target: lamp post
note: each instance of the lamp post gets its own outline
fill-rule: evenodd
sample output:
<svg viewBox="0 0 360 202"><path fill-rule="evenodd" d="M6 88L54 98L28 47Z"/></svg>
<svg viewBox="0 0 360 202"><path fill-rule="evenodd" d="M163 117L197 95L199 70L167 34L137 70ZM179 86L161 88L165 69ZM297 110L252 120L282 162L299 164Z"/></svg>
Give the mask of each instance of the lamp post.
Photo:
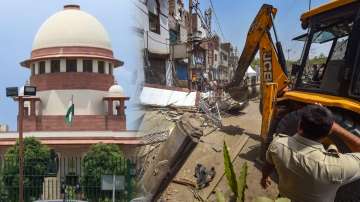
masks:
<svg viewBox="0 0 360 202"><path fill-rule="evenodd" d="M23 130L23 126L24 106L24 96L35 96L36 94L36 87L32 86L24 86L23 88L23 95L19 95L17 87L12 87L6 88L6 95L7 97L11 97L15 99L17 98L19 106L18 129L19 135L19 202L24 202L24 151Z"/></svg>
<svg viewBox="0 0 360 202"><path fill-rule="evenodd" d="M23 133L23 121L24 109L24 105L23 96L19 95L21 96L18 96L19 112L18 128L19 134L19 202L23 202L24 200L24 157L24 152Z"/></svg>

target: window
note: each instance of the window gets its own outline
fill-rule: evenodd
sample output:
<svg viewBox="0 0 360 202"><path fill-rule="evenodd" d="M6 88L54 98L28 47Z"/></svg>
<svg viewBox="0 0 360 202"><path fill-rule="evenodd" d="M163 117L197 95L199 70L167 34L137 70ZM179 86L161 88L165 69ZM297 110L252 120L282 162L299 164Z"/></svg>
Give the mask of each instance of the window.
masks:
<svg viewBox="0 0 360 202"><path fill-rule="evenodd" d="M179 32L175 30L170 29L169 33L170 39L170 43L173 44L177 43L180 37L179 36Z"/></svg>
<svg viewBox="0 0 360 202"><path fill-rule="evenodd" d="M150 67L144 69L145 75L145 82L151 84L156 84L165 85L166 83L166 64L164 59L150 58L149 57Z"/></svg>
<svg viewBox="0 0 360 202"><path fill-rule="evenodd" d="M83 72L93 72L93 61L91 60L83 60Z"/></svg>
<svg viewBox="0 0 360 202"><path fill-rule="evenodd" d="M158 0L149 0L147 1L147 5L149 12L149 29L152 33L153 32L160 34L160 6Z"/></svg>
<svg viewBox="0 0 360 202"><path fill-rule="evenodd" d="M331 94L336 95L340 94L342 79L338 76L343 74L345 63L345 56L347 48L349 35L351 31L353 23L350 23L345 21L319 30L317 30L308 36L306 35L300 36L303 38L297 37L300 41L309 37L309 51L308 55L304 55L303 58L306 62L300 76L299 87L308 89L317 90Z"/></svg>
<svg viewBox="0 0 360 202"><path fill-rule="evenodd" d="M31 75L34 76L35 74L35 64L32 64L31 67Z"/></svg>
<svg viewBox="0 0 360 202"><path fill-rule="evenodd" d="M214 54L214 60L216 63L217 59L217 54Z"/></svg>
<svg viewBox="0 0 360 202"><path fill-rule="evenodd" d="M61 72L60 71L60 60L51 60L51 73Z"/></svg>
<svg viewBox="0 0 360 202"><path fill-rule="evenodd" d="M98 61L98 73L103 74L105 73L104 62L105 61Z"/></svg>
<svg viewBox="0 0 360 202"><path fill-rule="evenodd" d="M40 61L39 64L39 74L45 74L45 61Z"/></svg>
<svg viewBox="0 0 360 202"><path fill-rule="evenodd" d="M113 67L112 63L109 63L109 74L112 75L113 75Z"/></svg>
<svg viewBox="0 0 360 202"><path fill-rule="evenodd" d="M225 61L227 61L227 54L226 56L223 52L222 55L222 59Z"/></svg>
<svg viewBox="0 0 360 202"><path fill-rule="evenodd" d="M77 72L77 60L66 60L66 72Z"/></svg>

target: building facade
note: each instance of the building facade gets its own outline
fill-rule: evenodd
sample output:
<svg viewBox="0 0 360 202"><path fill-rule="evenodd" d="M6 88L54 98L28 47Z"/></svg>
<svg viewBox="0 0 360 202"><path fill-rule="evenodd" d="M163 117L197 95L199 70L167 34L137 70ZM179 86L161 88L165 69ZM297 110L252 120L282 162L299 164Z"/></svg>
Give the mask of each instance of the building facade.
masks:
<svg viewBox="0 0 360 202"><path fill-rule="evenodd" d="M172 78L171 80L172 71L169 60L170 56L169 37L169 21L168 17L169 13L168 2L167 0L139 0L134 2L136 5L136 25L135 30L138 36L141 54L143 59L142 66L144 67L145 83L164 85L171 85Z"/></svg>
<svg viewBox="0 0 360 202"><path fill-rule="evenodd" d="M24 111L23 125L24 137L34 137L49 147L58 160L56 175L51 180L52 185L58 188L44 191L49 197L43 199L55 199L59 194L60 183L70 175L78 180L81 173L81 160L92 145L98 143L113 144L120 145L125 155L130 154L135 145L139 144L136 131L127 131L126 126L125 102L130 98L124 95L124 91L114 77L114 71L124 63L115 58L109 37L103 25L93 16L81 10L79 5L65 5L64 9L49 17L40 27L34 39L30 57L20 64L29 71L29 80L27 84L38 87L36 96L24 97ZM0 156L2 157L8 148L13 145L18 137L18 132L5 131L0 134ZM70 103L74 103L75 109L74 116L72 124L66 124L64 119ZM23 94L23 88L18 94Z"/></svg>
<svg viewBox="0 0 360 202"><path fill-rule="evenodd" d="M144 68L144 84L155 84L159 86L188 88L188 79L192 82L193 90L205 91L208 88L202 88L211 81L216 81L219 83L230 82L237 62L233 46L229 43L221 43L220 37L215 34L211 33L211 9L206 10L204 14L199 14L198 4L195 2L192 15L185 9L183 0L139 0L135 1L137 13L137 23L135 30L139 37L141 54L143 60L141 64ZM190 18L191 20L191 29L190 26ZM202 16L206 16L205 20Z"/></svg>
<svg viewBox="0 0 360 202"><path fill-rule="evenodd" d="M92 16L80 10L78 6L72 5L64 6L64 10L57 13L45 21L38 31L35 37L31 53L31 57L20 64L31 72L30 80L30 84L37 87L37 97L26 98L25 108L24 131L45 131L84 130L92 131L107 130L117 131L126 130L125 102L128 98L124 96L120 86L115 84L115 80L113 74L114 70L123 64L123 62L114 58L109 38L103 26ZM64 113L67 109L71 98L76 108L75 113L76 118L71 126L67 126L63 120Z"/></svg>

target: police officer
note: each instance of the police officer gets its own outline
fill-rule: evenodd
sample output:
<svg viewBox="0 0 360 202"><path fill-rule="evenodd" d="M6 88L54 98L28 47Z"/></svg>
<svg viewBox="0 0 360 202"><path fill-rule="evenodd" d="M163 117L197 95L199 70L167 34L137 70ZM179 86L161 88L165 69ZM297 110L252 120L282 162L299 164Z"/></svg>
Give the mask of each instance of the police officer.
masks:
<svg viewBox="0 0 360 202"><path fill-rule="evenodd" d="M352 134L335 123L334 119L330 111L326 108L319 105L308 105L301 110L301 117L297 134L293 136L279 135L274 138L267 151L266 156L266 162L262 170L263 174L261 181L261 185L266 189L270 183L269 175L275 170L277 171L279 178L278 188L281 196L286 197L295 202L333 202L340 186L354 181L360 179L360 138ZM334 134L340 138L354 153L348 153L344 154L338 153L336 147L332 146L326 151L321 143L330 133Z"/></svg>

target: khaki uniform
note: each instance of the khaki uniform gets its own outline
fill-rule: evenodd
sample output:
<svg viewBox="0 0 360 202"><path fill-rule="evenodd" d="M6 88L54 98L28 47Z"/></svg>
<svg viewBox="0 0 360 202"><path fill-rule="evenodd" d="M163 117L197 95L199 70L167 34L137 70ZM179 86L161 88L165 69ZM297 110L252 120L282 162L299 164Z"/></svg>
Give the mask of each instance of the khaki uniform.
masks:
<svg viewBox="0 0 360 202"><path fill-rule="evenodd" d="M279 135L273 140L268 149L266 156L268 162L274 165L279 177L279 186L280 195L297 202L333 202L337 191L340 186L351 182L360 178L360 153L355 153L341 154L337 152L336 147L331 147L331 151L326 151L320 143L310 140L299 135L295 135L291 137L284 135Z"/></svg>

